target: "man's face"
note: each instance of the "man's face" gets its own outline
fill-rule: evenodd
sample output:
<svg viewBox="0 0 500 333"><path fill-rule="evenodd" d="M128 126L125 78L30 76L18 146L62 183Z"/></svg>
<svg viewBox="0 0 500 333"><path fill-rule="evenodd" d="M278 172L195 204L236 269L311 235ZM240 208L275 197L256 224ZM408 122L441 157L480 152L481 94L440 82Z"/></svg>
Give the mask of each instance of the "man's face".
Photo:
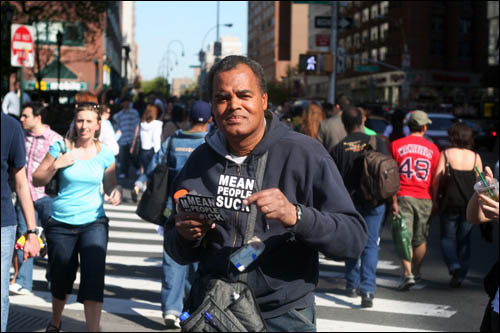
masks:
<svg viewBox="0 0 500 333"><path fill-rule="evenodd" d="M265 126L264 119L264 112L267 107L268 96L267 93L262 94L257 77L253 72L250 67L244 64L240 64L231 70L219 73L214 77L213 86L213 111L217 125L228 139L235 139L248 137L257 132L259 128Z"/></svg>
<svg viewBox="0 0 500 333"><path fill-rule="evenodd" d="M24 130L25 129L27 131L31 131L38 125L41 120L41 116L34 117L33 115L33 111L31 107L27 107L23 109L23 110L20 117L20 121Z"/></svg>

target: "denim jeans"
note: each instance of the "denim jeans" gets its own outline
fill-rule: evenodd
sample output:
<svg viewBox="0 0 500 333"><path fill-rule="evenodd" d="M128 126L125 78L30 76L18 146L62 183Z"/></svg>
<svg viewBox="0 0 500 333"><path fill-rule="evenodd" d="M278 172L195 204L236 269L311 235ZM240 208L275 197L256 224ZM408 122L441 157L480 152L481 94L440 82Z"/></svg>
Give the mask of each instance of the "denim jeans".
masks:
<svg viewBox="0 0 500 333"><path fill-rule="evenodd" d="M363 250L360 258L346 260L345 269L346 285L346 289L355 289L359 286L361 293L374 293L376 286L376 269L378 261L379 243L379 236L380 228L385 212L385 204L383 204L374 208L356 207L358 211L366 221L368 234L368 240Z"/></svg>
<svg viewBox="0 0 500 333"><path fill-rule="evenodd" d="M161 296L161 308L163 315L172 314L179 316L182 312L185 298L188 296L194 279L195 273L198 267L198 263L194 263L187 265L178 265L163 249L162 279Z"/></svg>
<svg viewBox="0 0 500 333"><path fill-rule="evenodd" d="M78 268L80 258L80 273L81 277L77 300L78 302L82 303L86 300L99 302L103 302L105 263L107 249L109 228L107 217L102 217L93 222L82 225L72 225L60 222L50 218L48 227L45 229L48 245L49 262L51 273L51 292L52 296L60 300L64 299L66 295L71 293Z"/></svg>
<svg viewBox="0 0 500 333"><path fill-rule="evenodd" d="M442 253L450 274L455 270L459 269L459 277L464 278L468 271L470 262L471 250L471 232L474 225L467 223L465 214L461 213L454 214L440 214L440 240Z"/></svg>
<svg viewBox="0 0 500 333"><path fill-rule="evenodd" d="M280 316L271 318L265 319L266 327L268 332L316 332L316 312L315 305L302 309L294 309Z"/></svg>
<svg viewBox="0 0 500 333"><path fill-rule="evenodd" d="M24 251L17 251L18 264L19 270L16 282L28 290L32 291L32 281L34 258L30 258L25 262L23 262ZM37 221L37 225L46 226L52 213L52 198L47 196L34 201L35 214ZM16 238L18 238L27 231L27 226L25 218L19 203L16 203L16 209L18 225ZM48 279L49 273L48 268L46 276Z"/></svg>
<svg viewBox="0 0 500 333"><path fill-rule="evenodd" d="M9 273L11 265L16 233L16 224L11 226L1 227L1 332L5 332L7 327L8 318L9 310L9 286L10 278Z"/></svg>
<svg viewBox="0 0 500 333"><path fill-rule="evenodd" d="M119 174L124 174L126 179L127 177L128 179L129 172L129 168L131 160L131 156L129 151L130 149L130 144L126 144L124 145L120 145L119 148L118 163L119 161Z"/></svg>

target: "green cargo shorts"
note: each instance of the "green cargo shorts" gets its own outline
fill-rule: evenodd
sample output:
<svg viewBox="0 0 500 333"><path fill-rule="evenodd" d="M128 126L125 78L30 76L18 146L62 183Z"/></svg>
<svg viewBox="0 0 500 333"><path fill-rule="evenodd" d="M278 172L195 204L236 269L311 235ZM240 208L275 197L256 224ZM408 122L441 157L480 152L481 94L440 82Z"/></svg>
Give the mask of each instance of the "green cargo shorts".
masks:
<svg viewBox="0 0 500 333"><path fill-rule="evenodd" d="M432 210L432 200L428 199L419 199L407 196L398 197L399 212L405 220L412 244L413 247L417 247L422 244L425 243L429 233L431 212Z"/></svg>

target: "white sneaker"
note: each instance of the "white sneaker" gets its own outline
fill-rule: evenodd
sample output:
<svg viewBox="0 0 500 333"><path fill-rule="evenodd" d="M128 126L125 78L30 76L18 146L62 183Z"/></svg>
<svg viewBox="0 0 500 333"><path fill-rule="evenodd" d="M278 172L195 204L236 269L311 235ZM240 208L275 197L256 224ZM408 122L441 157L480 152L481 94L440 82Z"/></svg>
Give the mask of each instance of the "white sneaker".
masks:
<svg viewBox="0 0 500 333"><path fill-rule="evenodd" d="M176 315L172 314L167 314L164 318L165 324L167 329L178 328L180 328L180 321L178 317Z"/></svg>
<svg viewBox="0 0 500 333"><path fill-rule="evenodd" d="M19 284L17 283L15 283L9 286L9 292L15 295L29 295L33 293L27 289L23 287Z"/></svg>

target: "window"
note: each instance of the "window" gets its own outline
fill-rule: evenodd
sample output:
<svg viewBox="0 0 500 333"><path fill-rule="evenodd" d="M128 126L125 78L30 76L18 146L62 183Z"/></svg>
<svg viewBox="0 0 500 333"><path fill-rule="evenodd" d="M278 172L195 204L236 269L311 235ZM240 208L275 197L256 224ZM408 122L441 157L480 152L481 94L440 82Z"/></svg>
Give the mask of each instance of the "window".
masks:
<svg viewBox="0 0 500 333"><path fill-rule="evenodd" d="M354 57L354 65L355 67L360 65L360 56L359 54L355 54Z"/></svg>
<svg viewBox="0 0 500 333"><path fill-rule="evenodd" d="M472 32L472 19L462 18L460 20L460 32L464 34L471 34Z"/></svg>
<svg viewBox="0 0 500 333"><path fill-rule="evenodd" d="M346 39L345 46L346 50L350 50L352 46L352 36L350 35L346 37Z"/></svg>
<svg viewBox="0 0 500 333"><path fill-rule="evenodd" d="M340 40L339 38L338 45L340 47L345 48L345 41L342 37Z"/></svg>
<svg viewBox="0 0 500 333"><path fill-rule="evenodd" d="M347 69L351 69L352 67L352 57L349 57L349 56L345 58L345 67L346 71Z"/></svg>
<svg viewBox="0 0 500 333"><path fill-rule="evenodd" d="M461 41L459 44L458 54L459 58L464 59L468 59L472 58L472 44L468 42Z"/></svg>
<svg viewBox="0 0 500 333"><path fill-rule="evenodd" d="M380 4L380 15L388 15L389 9L389 1L382 1Z"/></svg>
<svg viewBox="0 0 500 333"><path fill-rule="evenodd" d="M376 60L378 60L378 49L372 49L371 52L371 59Z"/></svg>
<svg viewBox="0 0 500 333"><path fill-rule="evenodd" d="M362 33L362 43L364 44L368 42L369 40L369 32L368 30L364 30Z"/></svg>
<svg viewBox="0 0 500 333"><path fill-rule="evenodd" d="M434 56L443 56L444 54L444 41L442 40L437 40L435 39L431 41L431 55Z"/></svg>
<svg viewBox="0 0 500 333"><path fill-rule="evenodd" d="M366 51L362 53L361 62L363 65L368 63L368 51Z"/></svg>
<svg viewBox="0 0 500 333"><path fill-rule="evenodd" d="M354 42L354 47L355 49L360 47L361 43L360 42L360 35L359 33L355 33L353 39L354 37L353 44Z"/></svg>
<svg viewBox="0 0 500 333"><path fill-rule="evenodd" d="M373 19L378 17L379 15L378 9L378 5L376 4L371 7L371 18Z"/></svg>
<svg viewBox="0 0 500 333"><path fill-rule="evenodd" d="M439 33L444 32L444 17L442 16L432 16L431 23L431 31L434 33Z"/></svg>
<svg viewBox="0 0 500 333"><path fill-rule="evenodd" d="M369 20L369 8L365 8L364 10L363 8L362 15L362 23L368 22Z"/></svg>
<svg viewBox="0 0 500 333"><path fill-rule="evenodd" d="M57 34L60 30L63 34L63 41L62 45L79 46L84 46L84 33L83 24L76 22L39 22L35 24L35 40L42 44L57 44Z"/></svg>
<svg viewBox="0 0 500 333"><path fill-rule="evenodd" d="M379 61L385 61L386 59L387 51L387 47L384 46L384 47L379 48L379 52L378 53L379 57Z"/></svg>
<svg viewBox="0 0 500 333"><path fill-rule="evenodd" d="M388 32L389 28L389 22L388 24L387 22L380 25L380 36L379 36L381 41L384 41L387 37Z"/></svg>
<svg viewBox="0 0 500 333"><path fill-rule="evenodd" d="M361 24L360 17L361 19L361 15L358 11L357 13L355 13L353 17L354 17L353 22L354 20L354 26L357 28L359 28Z"/></svg>
<svg viewBox="0 0 500 333"><path fill-rule="evenodd" d="M378 40L378 26L375 26L371 28L370 36L371 36L370 38L372 42L374 42Z"/></svg>

